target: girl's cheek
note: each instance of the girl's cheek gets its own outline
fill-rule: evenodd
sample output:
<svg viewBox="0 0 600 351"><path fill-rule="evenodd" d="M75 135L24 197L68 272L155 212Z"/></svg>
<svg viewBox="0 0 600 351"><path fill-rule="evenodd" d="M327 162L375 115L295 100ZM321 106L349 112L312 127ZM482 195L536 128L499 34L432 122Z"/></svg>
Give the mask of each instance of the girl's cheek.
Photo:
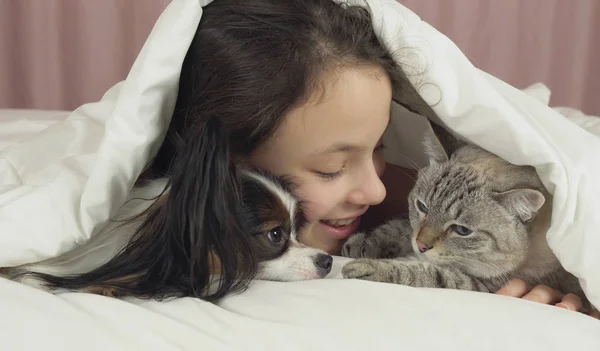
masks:
<svg viewBox="0 0 600 351"><path fill-rule="evenodd" d="M299 183L299 185L294 192L297 197L299 197L302 202L305 217L310 221L314 216L315 209L314 196L312 196L312 192L310 187L305 183Z"/></svg>
<svg viewBox="0 0 600 351"><path fill-rule="evenodd" d="M318 220L323 219L323 217L326 213L331 198L327 196L328 190L321 187L312 187L302 186L297 189L297 194L303 202L303 208L305 212L305 217L310 221Z"/></svg>
<svg viewBox="0 0 600 351"><path fill-rule="evenodd" d="M322 205L318 198L312 197L308 195L300 198L304 199L303 200L303 206L304 214L306 218L309 222L313 222L315 220L321 219L322 214L323 210L321 209Z"/></svg>

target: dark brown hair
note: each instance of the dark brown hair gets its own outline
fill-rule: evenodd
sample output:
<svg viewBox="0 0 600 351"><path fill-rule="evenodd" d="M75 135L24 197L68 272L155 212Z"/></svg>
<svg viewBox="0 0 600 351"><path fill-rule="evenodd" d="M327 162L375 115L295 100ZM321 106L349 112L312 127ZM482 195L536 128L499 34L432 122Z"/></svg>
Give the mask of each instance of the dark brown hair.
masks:
<svg viewBox="0 0 600 351"><path fill-rule="evenodd" d="M308 100L318 89L324 75L340 68L361 65L379 66L388 73L396 92L404 86L411 86L404 74L375 35L368 11L361 7L345 5L329 0L216 0L205 8L198 28L182 66L176 105L165 141L145 174L146 178L165 176L170 177L170 188L166 199L150 209L132 240L122 252L105 265L93 271L79 276L47 279L50 285L76 289L92 286L113 289L117 294L154 297L175 296L193 296L215 301L230 292L244 289L255 274L257 264L239 215L240 185L235 161L248 155L273 134L289 110ZM219 284L214 291L208 291L211 261L221 273ZM220 259L212 262L213 254Z"/></svg>

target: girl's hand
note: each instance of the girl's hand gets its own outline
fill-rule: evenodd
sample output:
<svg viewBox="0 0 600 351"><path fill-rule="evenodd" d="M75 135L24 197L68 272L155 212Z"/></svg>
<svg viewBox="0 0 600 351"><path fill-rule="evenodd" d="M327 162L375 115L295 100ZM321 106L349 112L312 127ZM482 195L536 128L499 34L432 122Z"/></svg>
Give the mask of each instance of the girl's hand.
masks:
<svg viewBox="0 0 600 351"><path fill-rule="evenodd" d="M526 299L532 301L547 304L551 304L561 308L581 312L582 302L580 298L573 294L564 294L545 285L538 285L534 287L520 279L511 279L506 285L496 292L496 294ZM594 310L589 315L600 320L600 311Z"/></svg>

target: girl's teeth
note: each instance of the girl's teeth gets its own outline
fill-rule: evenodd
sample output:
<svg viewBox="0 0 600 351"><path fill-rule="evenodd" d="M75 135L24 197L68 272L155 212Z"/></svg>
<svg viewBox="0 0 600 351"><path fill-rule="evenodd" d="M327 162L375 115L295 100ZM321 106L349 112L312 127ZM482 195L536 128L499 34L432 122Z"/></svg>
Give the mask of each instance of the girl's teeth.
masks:
<svg viewBox="0 0 600 351"><path fill-rule="evenodd" d="M331 226L336 227L344 226L349 224L355 221L356 220L356 216L355 218L346 219L342 220L324 220L325 223Z"/></svg>

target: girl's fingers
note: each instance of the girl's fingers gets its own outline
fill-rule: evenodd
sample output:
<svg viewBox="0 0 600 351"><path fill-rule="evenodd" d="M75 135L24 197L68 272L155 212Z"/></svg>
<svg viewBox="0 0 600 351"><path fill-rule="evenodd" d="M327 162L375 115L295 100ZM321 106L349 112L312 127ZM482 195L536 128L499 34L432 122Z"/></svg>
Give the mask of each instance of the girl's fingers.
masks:
<svg viewBox="0 0 600 351"><path fill-rule="evenodd" d="M507 284L496 292L496 294L507 296L520 298L522 297L532 290L532 286L526 282L520 279L516 278L510 280Z"/></svg>
<svg viewBox="0 0 600 351"><path fill-rule="evenodd" d="M510 280L507 284L496 292L496 294L513 297L521 298L532 301L545 304L551 304L564 309L581 312L588 314L588 311L582 311L582 300L576 295L571 293L564 295L560 292L544 285L538 285L533 287L523 280L516 278ZM600 319L600 311L594 310L589 313L592 318Z"/></svg>
<svg viewBox="0 0 600 351"><path fill-rule="evenodd" d="M560 302L555 305L559 307L574 311L580 311L582 307L582 302L580 298L576 295L569 293L564 296Z"/></svg>
<svg viewBox="0 0 600 351"><path fill-rule="evenodd" d="M529 292L522 297L524 299L541 303L546 304L556 304L562 300L563 294L556 290L544 285L537 285Z"/></svg>

